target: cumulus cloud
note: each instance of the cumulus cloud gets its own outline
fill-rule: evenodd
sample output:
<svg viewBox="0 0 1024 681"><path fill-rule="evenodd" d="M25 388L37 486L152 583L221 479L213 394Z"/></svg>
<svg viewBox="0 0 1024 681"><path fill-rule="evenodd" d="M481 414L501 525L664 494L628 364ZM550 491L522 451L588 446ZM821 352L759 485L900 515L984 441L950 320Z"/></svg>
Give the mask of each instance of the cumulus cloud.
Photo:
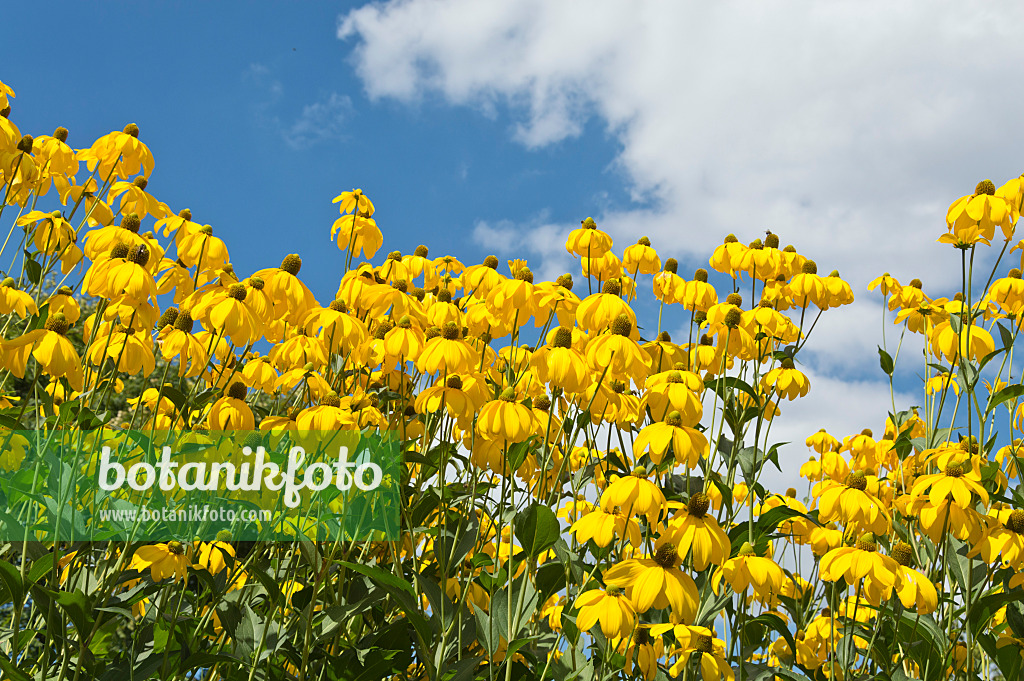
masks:
<svg viewBox="0 0 1024 681"><path fill-rule="evenodd" d="M354 111L351 97L334 92L323 94L316 102L304 106L298 116L290 117L281 112L285 91L282 83L267 66L255 62L247 68L242 78L256 87L260 95L251 105L252 115L257 126L271 130L278 134L287 146L295 150L304 150L332 140L344 140L346 136L344 124Z"/></svg>
<svg viewBox="0 0 1024 681"><path fill-rule="evenodd" d="M482 248L500 254L526 254L527 261L538 280L552 280L561 275L576 269L564 247L564 235L570 228L565 225L550 223L545 213L523 223L517 223L510 220L500 220L496 222L479 221L475 224L472 235L473 241Z"/></svg>
<svg viewBox="0 0 1024 681"><path fill-rule="evenodd" d="M305 149L325 141L344 139L345 135L344 123L353 109L350 97L333 92L314 103L304 106L301 114L288 128L282 131L285 142L294 149Z"/></svg>
<svg viewBox="0 0 1024 681"><path fill-rule="evenodd" d="M815 260L824 274L838 267L859 301L823 317L811 343L816 399L789 410L820 409L815 418L885 412L878 386L855 381L866 369L877 367L882 313L864 289L871 279L887 270L903 281L920 276L929 295L949 295L959 282L959 260L952 248L936 244L948 205L987 176L999 183L1020 173L1021 143L1017 138L1019 83L1024 75L1024 44L1017 36L1024 6L1008 3L919 0L897 3L857 0L831 2L738 0L711 3L520 0L405 0L365 5L340 17L338 35L352 46L352 61L371 100L391 99L412 104L428 96L489 115L506 110L514 123L507 133L531 149L582 135L589 120L598 121L621 148L614 164L626 180L632 203L602 207L595 217L620 248L646 233L661 252L699 266L728 232L747 242L771 230ZM562 272L566 256L558 248L571 226L505 223L478 224L473 235L478 243L529 250L539 258L558 262L535 269Z"/></svg>
<svg viewBox="0 0 1024 681"><path fill-rule="evenodd" d="M845 275L861 284L883 268L908 278L949 250L931 244L942 229L945 206L990 174L998 181L1018 174L1016 141L1005 133L1017 125L1015 82L1024 72L1024 47L1015 34L1024 9L1016 5L967 2L727 2L708 4L598 0L585 4L536 0L481 3L470 0L416 0L369 5L349 12L340 22L339 36L353 41L355 66L370 97L408 101L437 93L453 104L489 109L506 105L517 121L512 133L527 146L541 146L580 134L588 117L598 117L623 145L618 160L642 206L624 206L603 216L603 225L622 238L643 230L665 249L703 255L729 231L752 239L768 226L830 268L843 262ZM932 285L947 285L952 279L938 270Z"/></svg>

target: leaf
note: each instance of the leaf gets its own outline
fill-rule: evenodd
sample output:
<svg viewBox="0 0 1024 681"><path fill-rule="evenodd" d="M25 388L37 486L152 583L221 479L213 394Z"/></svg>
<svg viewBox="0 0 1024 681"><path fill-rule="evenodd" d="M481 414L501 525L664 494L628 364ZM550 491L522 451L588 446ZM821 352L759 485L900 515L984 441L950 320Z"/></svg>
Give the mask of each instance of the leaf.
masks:
<svg viewBox="0 0 1024 681"><path fill-rule="evenodd" d="M752 386L736 377L728 376L724 376L705 380L705 387L713 389L721 397L725 400L729 389L739 390L745 393L751 397L754 404L759 404L760 400L759 396Z"/></svg>
<svg viewBox="0 0 1024 681"><path fill-rule="evenodd" d="M1015 400L1024 395L1024 385L1020 384L1015 384L1004 387L990 396L986 412L987 413L994 409L999 405L1010 400Z"/></svg>
<svg viewBox="0 0 1024 681"><path fill-rule="evenodd" d="M886 375L891 376L893 375L894 367L894 362L891 356L879 346L878 351L881 368Z"/></svg>
<svg viewBox="0 0 1024 681"><path fill-rule="evenodd" d="M500 639L504 637L504 631L507 627L507 622L504 618L496 617L497 611L492 600L491 612L486 612L474 603L473 607L477 621L477 639L488 655L493 655L500 643Z"/></svg>
<svg viewBox="0 0 1024 681"><path fill-rule="evenodd" d="M744 476L745 480L750 481L754 480L763 464L764 456L763 452L758 448L754 446L740 448L737 454L737 458Z"/></svg>
<svg viewBox="0 0 1024 681"><path fill-rule="evenodd" d="M4 653L0 652L0 671L4 671L4 679L8 678L14 681L32 681L32 677L18 668Z"/></svg>
<svg viewBox="0 0 1024 681"><path fill-rule="evenodd" d="M40 264L33 259L31 254L26 250L24 250L25 258L24 262L25 272L29 280L33 285L38 284L41 278L42 268Z"/></svg>
<svg viewBox="0 0 1024 681"><path fill-rule="evenodd" d="M1006 351L1012 347L1014 338L1014 334L1007 329L1001 322L997 323L1003 347Z"/></svg>
<svg viewBox="0 0 1024 681"><path fill-rule="evenodd" d="M479 657L469 657L461 659L444 672L440 679L443 681L469 681L472 677L475 670L478 664L483 658ZM510 653L506 653L506 657L509 657Z"/></svg>
<svg viewBox="0 0 1024 681"><path fill-rule="evenodd" d="M435 538L433 545L435 558L445 575L450 574L451 566L458 566L477 543L479 536L479 526L475 515L471 515L466 522L460 524L457 530L457 534L445 533Z"/></svg>
<svg viewBox="0 0 1024 681"><path fill-rule="evenodd" d="M973 631L977 633L984 631L999 609L1005 605L1016 604L1022 599L1022 593L1019 589L1010 592L994 593L987 594L974 603L969 611L968 619ZM1007 607L1007 621L1013 629L1015 623L1019 625L1021 621L1021 615L1015 608Z"/></svg>
<svg viewBox="0 0 1024 681"><path fill-rule="evenodd" d="M336 565L340 565L370 578L375 582L397 589L402 590L411 595L415 594L413 587L409 582L399 578L393 574L375 566L366 565L343 561L337 561Z"/></svg>
<svg viewBox="0 0 1024 681"><path fill-rule="evenodd" d="M524 550L529 555L535 557L552 547L559 537L560 533L560 528L556 514L547 507L534 502L526 511L520 514L515 525L515 535Z"/></svg>
<svg viewBox="0 0 1024 681"><path fill-rule="evenodd" d="M15 604L19 604L23 602L25 593L25 588L19 572L15 566L5 560L0 560L0 580L10 595L11 599Z"/></svg>

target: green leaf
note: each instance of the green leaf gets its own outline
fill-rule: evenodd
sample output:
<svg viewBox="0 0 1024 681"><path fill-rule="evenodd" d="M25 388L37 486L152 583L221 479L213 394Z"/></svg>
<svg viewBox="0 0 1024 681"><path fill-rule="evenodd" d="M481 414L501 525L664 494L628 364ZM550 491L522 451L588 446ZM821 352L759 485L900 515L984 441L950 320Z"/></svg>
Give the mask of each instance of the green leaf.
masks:
<svg viewBox="0 0 1024 681"><path fill-rule="evenodd" d="M891 356L879 346L878 351L881 368L886 375L891 376L893 375L894 367L894 362Z"/></svg>
<svg viewBox="0 0 1024 681"><path fill-rule="evenodd" d="M1019 603L1024 594L1019 588L1010 592L991 593L984 596L974 603L970 609L968 619L974 633L979 633L984 631L999 609L1006 605ZM1012 629L1015 622L1020 623L1020 613L1014 608L1007 607L1007 619ZM1014 611L1011 617L1011 610Z"/></svg>
<svg viewBox="0 0 1024 681"><path fill-rule="evenodd" d="M990 396L988 404L986 408L986 413L991 411L1001 404L1010 400L1015 400L1024 395L1024 385L1020 384L1015 384L1004 387Z"/></svg>
<svg viewBox="0 0 1024 681"><path fill-rule="evenodd" d="M737 453L737 459L740 465L745 480L752 481L755 479L763 464L764 458L763 452L758 448L754 446L740 448Z"/></svg>
<svg viewBox="0 0 1024 681"><path fill-rule="evenodd" d="M33 681L31 676L18 668L4 653L0 652L0 671L3 671L5 679L9 678L13 681Z"/></svg>
<svg viewBox="0 0 1024 681"><path fill-rule="evenodd" d="M337 561L336 565L340 565L370 578L375 582L395 588L406 592L411 595L415 594L413 587L409 582L399 578L392 573L375 566L366 565L343 561Z"/></svg>
<svg viewBox="0 0 1024 681"><path fill-rule="evenodd" d="M41 278L42 268L40 264L33 259L31 254L26 250L24 250L25 259L24 262L25 272L30 282L34 285L39 283Z"/></svg>
<svg viewBox="0 0 1024 681"><path fill-rule="evenodd" d="M529 555L535 557L552 547L560 535L560 527L555 513L548 507L535 503L517 517L515 525L515 535L524 550Z"/></svg>
<svg viewBox="0 0 1024 681"><path fill-rule="evenodd" d="M507 626L507 612L505 617L496 616L498 613L493 600L490 612L486 612L474 603L473 606L477 622L477 639L488 655L493 655L500 643L500 639L504 637Z"/></svg>
<svg viewBox="0 0 1024 681"><path fill-rule="evenodd" d="M997 324L1003 347L1006 350L1010 349L1013 344L1014 334L1000 322Z"/></svg>
<svg viewBox="0 0 1024 681"><path fill-rule="evenodd" d="M716 378L707 379L704 387L713 389L721 397L725 399L730 389L741 391L749 395L752 399L754 404L759 404L760 400L759 396L752 386L736 377L728 376L724 376Z"/></svg>
<svg viewBox="0 0 1024 681"><path fill-rule="evenodd" d="M25 588L20 573L16 567L5 560L0 560L0 582L2 582L13 603L18 604L23 603L25 592Z"/></svg>

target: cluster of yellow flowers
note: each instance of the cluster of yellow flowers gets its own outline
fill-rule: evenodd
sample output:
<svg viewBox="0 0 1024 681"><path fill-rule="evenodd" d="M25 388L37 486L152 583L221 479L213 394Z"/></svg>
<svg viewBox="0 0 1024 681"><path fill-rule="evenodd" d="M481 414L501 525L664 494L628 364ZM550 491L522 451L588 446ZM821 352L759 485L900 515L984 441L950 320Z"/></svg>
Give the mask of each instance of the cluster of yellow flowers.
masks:
<svg viewBox="0 0 1024 681"><path fill-rule="evenodd" d="M758 481L765 463L779 460L768 436L783 401L807 396L811 384L796 362L821 312L852 303L855 295L836 270L822 277L816 264L770 232L745 246L730 234L692 279L680 276L676 259L663 260L645 236L619 253L591 217L568 235L565 249L578 258L590 295L579 294L571 273L542 283L522 260L509 261L506 275L493 255L469 267L452 256L430 257L427 246L369 263L384 243L371 200L358 189L341 193L331 236L345 256L345 271L333 299L324 306L301 280L299 254L239 279L225 243L186 209L176 213L148 192L154 158L133 124L74 151L65 128L31 138L9 120L11 89L0 83L0 211L15 207L25 255L21 271L0 281L0 408L15 421L37 414L43 427L64 427L62 403L98 408L131 377L145 379L122 426L144 429L287 430L381 429L399 432L405 453L403 537L361 548L359 555L415 582L430 574L456 607L488 614L495 592L549 565L565 564L564 579L533 608L511 613L499 641L466 642L465 651L492 665L507 662L511 622L529 621L535 636L553 634L538 667L578 664L576 647L648 680L667 673L731 679L744 661L835 680L849 673L972 673L994 654L979 637L982 630L1024 650L1002 610L965 635L963 626L982 591L971 566L980 558L985 589L1012 592L1024 582L1024 513L1008 480L1019 477L1021 439L996 447L995 408L1015 403L1021 392L994 378L986 408L973 396L981 369L1002 351L1007 370L1024 300L1020 268L974 292L966 261L1000 229L1008 247L1024 200L1021 178L997 188L989 180L950 207L942 239L964 253L964 291L951 300L928 298L917 279L904 287L888 274L874 280L902 328L925 336L925 411L892 412L880 441L868 430L840 441L822 430L806 439L815 456L798 471L811 485L808 498L772 493ZM170 541L138 548L122 568L174 583L196 569L215 575L234 565L235 547L228 541L191 545ZM562 520L561 537L534 551L522 537L524 508L542 506ZM934 668L908 652L921 620L934 614L949 631ZM468 519L475 537L453 564L437 540ZM654 332L637 317L633 303L647 288L660 309ZM65 585L90 564L68 552L61 560ZM288 591L324 589L320 576L290 581ZM240 566L229 570L232 591L252 584ZM62 207L46 212L35 206L53 187ZM991 331L1000 320L1010 320L1002 348L998 351ZM679 343L661 328L666 317L688 337ZM774 637L746 640L752 624L775 631ZM422 650L408 673L428 676ZM528 650L518 643L512 659L525 664ZM422 595L424 613L444 607ZM1011 425L1024 431L1024 404ZM893 377L892 358L883 351L883 369ZM13 378L32 380L15 395ZM952 580L951 564L972 582ZM952 388L956 406L942 414Z"/></svg>

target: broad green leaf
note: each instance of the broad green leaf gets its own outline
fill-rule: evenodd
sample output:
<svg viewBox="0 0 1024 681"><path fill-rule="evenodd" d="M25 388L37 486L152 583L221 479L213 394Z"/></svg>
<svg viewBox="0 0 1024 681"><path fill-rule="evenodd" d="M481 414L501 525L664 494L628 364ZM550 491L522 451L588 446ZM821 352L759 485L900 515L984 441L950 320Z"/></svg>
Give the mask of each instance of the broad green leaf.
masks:
<svg viewBox="0 0 1024 681"><path fill-rule="evenodd" d="M534 502L525 512L517 515L515 526L515 535L524 550L528 555L536 557L553 546L560 535L560 527L555 513L547 507Z"/></svg>

